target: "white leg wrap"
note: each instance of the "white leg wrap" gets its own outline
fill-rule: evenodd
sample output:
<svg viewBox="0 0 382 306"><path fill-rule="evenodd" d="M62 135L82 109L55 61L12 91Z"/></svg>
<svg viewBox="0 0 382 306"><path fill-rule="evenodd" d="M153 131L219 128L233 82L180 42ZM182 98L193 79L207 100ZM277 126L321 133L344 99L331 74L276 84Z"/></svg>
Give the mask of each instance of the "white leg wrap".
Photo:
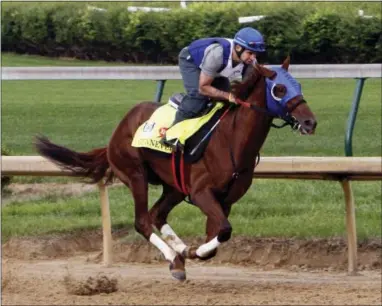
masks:
<svg viewBox="0 0 382 306"><path fill-rule="evenodd" d="M181 254L187 247L184 243L176 234L171 227L167 224L164 224L161 229L162 237L170 247L178 253Z"/></svg>
<svg viewBox="0 0 382 306"><path fill-rule="evenodd" d="M196 254L200 257L206 257L209 253L215 249L221 244L218 240L216 236L215 238L210 241L207 243L203 244L196 250Z"/></svg>
<svg viewBox="0 0 382 306"><path fill-rule="evenodd" d="M149 240L154 245L160 250L168 261L173 262L176 256L177 255L175 251L168 246L163 240L154 233L152 233Z"/></svg>

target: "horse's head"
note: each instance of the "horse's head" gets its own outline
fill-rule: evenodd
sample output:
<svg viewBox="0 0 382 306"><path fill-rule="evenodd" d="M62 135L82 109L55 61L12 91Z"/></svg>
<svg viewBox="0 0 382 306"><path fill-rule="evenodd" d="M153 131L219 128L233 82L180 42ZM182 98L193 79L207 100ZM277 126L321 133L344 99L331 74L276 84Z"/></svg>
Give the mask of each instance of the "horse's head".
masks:
<svg viewBox="0 0 382 306"><path fill-rule="evenodd" d="M290 60L289 55L280 67L272 67L271 70L259 65L255 67L265 77L266 83L266 98L267 108L271 115L275 117L281 118L288 122L298 122L297 129L303 134L313 134L317 124L315 117L303 97L301 85L288 71Z"/></svg>

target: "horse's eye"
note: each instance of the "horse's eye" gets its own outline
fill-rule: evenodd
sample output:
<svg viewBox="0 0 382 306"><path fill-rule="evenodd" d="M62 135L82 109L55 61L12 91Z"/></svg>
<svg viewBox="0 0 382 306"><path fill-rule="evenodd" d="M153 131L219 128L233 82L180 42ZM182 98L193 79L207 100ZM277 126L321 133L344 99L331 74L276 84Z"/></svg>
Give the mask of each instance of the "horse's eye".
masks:
<svg viewBox="0 0 382 306"><path fill-rule="evenodd" d="M272 96L273 96L275 100L280 101L286 94L287 90L286 86L285 86L281 84L277 84L272 87Z"/></svg>
<svg viewBox="0 0 382 306"><path fill-rule="evenodd" d="M284 85L278 84L277 84L275 88L275 95L278 97L282 98L286 95L287 89Z"/></svg>

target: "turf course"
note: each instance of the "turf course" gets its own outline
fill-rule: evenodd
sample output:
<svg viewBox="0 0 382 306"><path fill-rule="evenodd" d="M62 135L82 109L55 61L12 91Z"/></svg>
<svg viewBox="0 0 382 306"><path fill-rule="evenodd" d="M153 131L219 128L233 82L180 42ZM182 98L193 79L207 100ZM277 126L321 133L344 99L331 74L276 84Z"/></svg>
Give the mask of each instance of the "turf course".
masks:
<svg viewBox="0 0 382 306"><path fill-rule="evenodd" d="M106 145L113 130L129 108L140 101L153 99L155 92L155 82L147 81L3 81L2 86L2 143L15 155L37 155L32 146L32 136L38 133L45 134L54 141L77 150L86 150ZM332 182L272 180L255 180L247 195L234 206L230 219L234 228L234 234L257 236L283 236L316 237L343 236L345 232L343 195L340 185ZM319 122L316 136L305 137L292 133L290 129L272 130L262 150L262 156L289 156L293 155L318 156L343 156L345 126L356 82L350 79L316 80L301 79L303 92ZM5 239L17 235L31 235L96 227L101 225L98 193L65 199L53 197L44 198L38 201L18 202L11 203L2 209L2 234ZM365 84L355 130L353 150L355 156L381 156L381 125L380 80L370 78ZM353 182L357 211L357 230L360 238L381 237L381 182ZM183 203L175 209L169 219L172 226L181 236L203 235L205 218L196 208ZM113 227L133 226L133 206L129 191L121 186L110 189L110 199ZM26 56L2 55L2 66L26 66L47 65L46 59L34 57L29 60ZM179 80L166 83L163 102L173 93L183 89ZM19 182L74 181L66 178L15 178ZM150 204L160 196L160 188L150 188ZM52 65L71 62L66 60L47 59Z"/></svg>

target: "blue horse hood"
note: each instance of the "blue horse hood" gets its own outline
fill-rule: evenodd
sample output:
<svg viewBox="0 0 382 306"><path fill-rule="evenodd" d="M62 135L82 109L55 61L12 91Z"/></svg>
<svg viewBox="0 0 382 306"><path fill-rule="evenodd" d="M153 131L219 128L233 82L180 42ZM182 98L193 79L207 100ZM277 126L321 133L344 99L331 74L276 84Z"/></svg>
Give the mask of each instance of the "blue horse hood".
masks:
<svg viewBox="0 0 382 306"><path fill-rule="evenodd" d="M302 95L301 86L299 82L295 79L284 69L280 67L272 67L271 70L277 73L276 77L272 81L270 78L266 78L266 95L267 107L270 113L276 117L284 117L287 113L286 105L288 101L289 101L297 96ZM286 93L284 97L280 100L276 100L272 94L273 87L277 84L283 84L286 88Z"/></svg>

